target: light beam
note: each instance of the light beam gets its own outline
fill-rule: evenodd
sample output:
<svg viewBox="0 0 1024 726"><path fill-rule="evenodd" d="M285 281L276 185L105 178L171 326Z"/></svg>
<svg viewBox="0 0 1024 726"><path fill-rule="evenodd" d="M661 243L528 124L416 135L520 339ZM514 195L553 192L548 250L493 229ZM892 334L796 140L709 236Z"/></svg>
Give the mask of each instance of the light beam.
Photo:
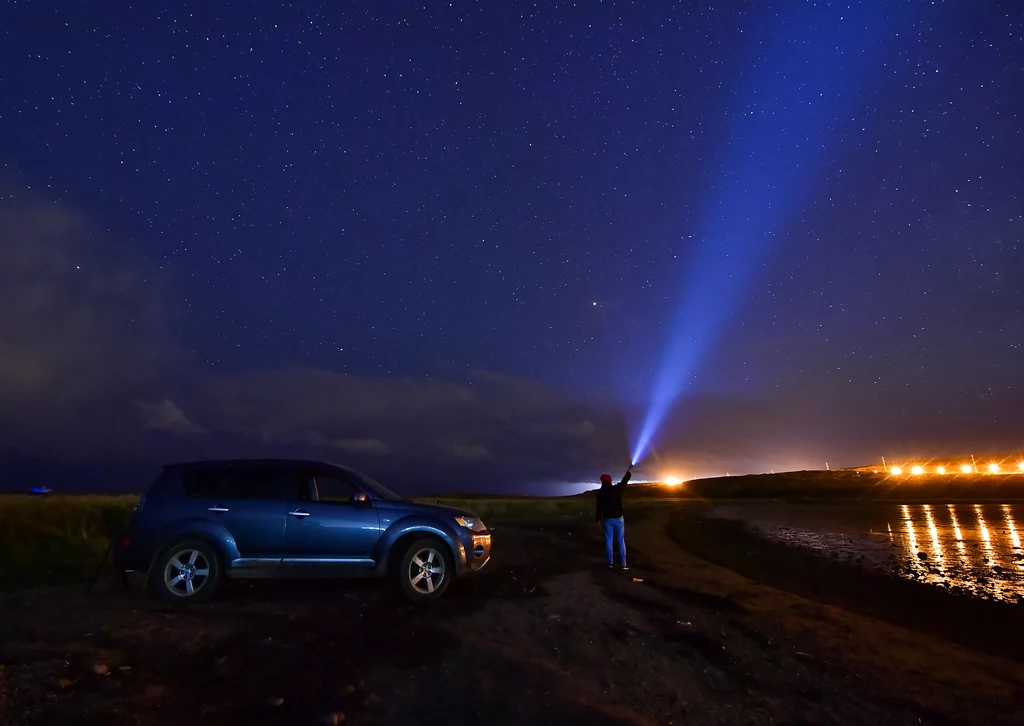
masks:
<svg viewBox="0 0 1024 726"><path fill-rule="evenodd" d="M848 119L862 79L865 62L879 57L880 38L892 37L883 2L876 0L844 6L841 12L826 3L789 4L790 13L779 20L763 23L747 55L747 72L733 95L719 154L707 176L710 184L702 221L698 225L698 245L686 271L687 283L657 371L632 454L634 464L644 456L667 413L681 396L720 335L725 322L748 291L749 284L776 236L800 205L824 163L839 119Z"/></svg>

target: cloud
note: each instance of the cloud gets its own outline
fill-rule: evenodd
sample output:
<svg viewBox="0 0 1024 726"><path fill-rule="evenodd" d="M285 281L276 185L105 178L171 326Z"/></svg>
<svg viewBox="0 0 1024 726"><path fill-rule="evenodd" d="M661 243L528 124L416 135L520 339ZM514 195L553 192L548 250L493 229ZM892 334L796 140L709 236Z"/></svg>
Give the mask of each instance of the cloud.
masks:
<svg viewBox="0 0 1024 726"><path fill-rule="evenodd" d="M148 385L161 381L175 361L160 308L159 281L103 239L102 235L72 209L43 201L29 193L13 190L0 183L0 332L3 347L0 362L0 431L8 445L44 449L58 441L63 448L107 448L124 433L113 429L108 420L111 408L130 413L132 397Z"/></svg>
<svg viewBox="0 0 1024 726"><path fill-rule="evenodd" d="M391 449L382 441L375 439L339 439L332 442L335 447L343 451L356 454L368 454L378 456L383 456L391 453Z"/></svg>
<svg viewBox="0 0 1024 726"><path fill-rule="evenodd" d="M492 457L491 453L486 447L475 444L453 444L448 449L454 458L470 461L481 461L490 459Z"/></svg>
<svg viewBox="0 0 1024 726"><path fill-rule="evenodd" d="M154 403L148 403L144 401L134 401L135 406L142 412L144 419L144 428L148 430L159 431L182 435L191 436L206 434L207 430L191 421L175 403L167 399Z"/></svg>
<svg viewBox="0 0 1024 726"><path fill-rule="evenodd" d="M442 377L373 378L326 370L297 367L242 373L211 374L193 367L175 344L163 282L126 254L73 210L0 186L0 386L0 438L8 449L54 460L163 461L180 457L297 456L335 460L394 476L453 482L461 476L479 489L498 481L518 482L569 476L591 477L592 472L629 455L624 425L616 413L596 410L538 384L491 371L448 369Z"/></svg>
<svg viewBox="0 0 1024 726"><path fill-rule="evenodd" d="M258 442L266 450L342 451L356 460L374 458L371 465L443 472L447 468L488 466L494 471L531 476L543 474L541 460L558 460L558 467L585 471L628 456L625 429L616 413L600 413L540 385L506 376L473 370L459 381L435 378L369 378L316 369L294 368L205 378L196 385L188 407L209 430Z"/></svg>

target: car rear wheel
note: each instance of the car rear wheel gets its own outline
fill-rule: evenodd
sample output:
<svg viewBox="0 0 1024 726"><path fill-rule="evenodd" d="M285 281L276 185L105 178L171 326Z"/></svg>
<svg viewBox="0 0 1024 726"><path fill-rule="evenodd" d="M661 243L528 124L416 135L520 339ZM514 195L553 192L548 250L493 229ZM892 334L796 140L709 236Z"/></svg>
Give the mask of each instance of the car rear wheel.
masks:
<svg viewBox="0 0 1024 726"><path fill-rule="evenodd" d="M201 540L180 541L167 548L157 562L153 571L152 580L155 591L164 600L178 604L191 604L206 601L211 598L219 587L223 578L223 568L219 554L213 546Z"/></svg>
<svg viewBox="0 0 1024 726"><path fill-rule="evenodd" d="M415 541L406 550L400 560L394 574L400 589L411 600L421 602L434 600L442 596L447 589L454 575L454 564L445 544L436 539L429 538Z"/></svg>

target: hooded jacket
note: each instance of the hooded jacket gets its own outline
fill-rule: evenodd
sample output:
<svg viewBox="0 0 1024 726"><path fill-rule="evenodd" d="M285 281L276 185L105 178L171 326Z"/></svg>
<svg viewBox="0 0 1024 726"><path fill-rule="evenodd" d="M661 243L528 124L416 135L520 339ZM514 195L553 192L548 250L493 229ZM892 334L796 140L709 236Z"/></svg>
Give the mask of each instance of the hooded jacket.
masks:
<svg viewBox="0 0 1024 726"><path fill-rule="evenodd" d="M603 484L597 493L597 502L596 519L599 521L603 519L615 519L623 516L622 494L625 487L631 478L631 471L627 471L618 484Z"/></svg>

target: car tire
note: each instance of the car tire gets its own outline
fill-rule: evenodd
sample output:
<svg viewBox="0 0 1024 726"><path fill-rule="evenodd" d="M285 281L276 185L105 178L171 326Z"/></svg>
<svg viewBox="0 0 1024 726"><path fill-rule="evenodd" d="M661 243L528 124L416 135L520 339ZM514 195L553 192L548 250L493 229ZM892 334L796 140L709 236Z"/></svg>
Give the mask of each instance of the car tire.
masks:
<svg viewBox="0 0 1024 726"><path fill-rule="evenodd" d="M152 587L156 594L167 602L180 605L200 603L208 600L214 595L221 585L224 575L222 560L220 553L214 546L202 540L181 540L166 548L156 561L150 578Z"/></svg>
<svg viewBox="0 0 1024 726"><path fill-rule="evenodd" d="M454 562L446 544L437 538L425 538L414 542L401 554L393 574L399 589L407 598L415 602L426 602L436 600L444 594L455 575Z"/></svg>

